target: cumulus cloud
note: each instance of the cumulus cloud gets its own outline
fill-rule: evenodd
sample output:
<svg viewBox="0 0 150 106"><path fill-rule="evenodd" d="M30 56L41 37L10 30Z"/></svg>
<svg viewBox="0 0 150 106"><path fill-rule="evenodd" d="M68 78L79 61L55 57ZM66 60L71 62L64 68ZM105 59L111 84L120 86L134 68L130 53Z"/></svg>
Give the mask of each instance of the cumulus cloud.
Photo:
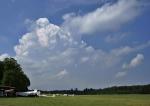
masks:
<svg viewBox="0 0 150 106"><path fill-rule="evenodd" d="M5 58L10 57L7 53L3 53L5 54L1 54L0 57L0 61L3 61Z"/></svg>
<svg viewBox="0 0 150 106"><path fill-rule="evenodd" d="M123 70L118 72L117 73L115 77L118 78L120 78L126 76L130 70L128 69L132 69L135 68L140 65L143 61L144 59L144 55L142 54L137 54L136 57L133 58L128 64L126 63L123 64L122 67Z"/></svg>
<svg viewBox="0 0 150 106"><path fill-rule="evenodd" d="M124 33L117 33L119 34L111 35L106 36L105 41L105 42L110 43L116 43L124 39L126 39L124 38L128 36L128 34Z"/></svg>
<svg viewBox="0 0 150 106"><path fill-rule="evenodd" d="M137 54L137 56L132 59L129 64L124 63L122 67L123 69L127 69L134 68L138 66L142 63L144 59L144 55L142 54Z"/></svg>
<svg viewBox="0 0 150 106"><path fill-rule="evenodd" d="M134 49L136 48L133 48L129 46L123 46L125 47L120 47L112 50L111 52L115 55L117 56L126 55L136 50Z"/></svg>
<svg viewBox="0 0 150 106"><path fill-rule="evenodd" d="M41 84L45 83L45 85L49 83L53 80L54 82L61 78L61 82L66 82L66 77L68 82L70 79L77 80L88 81L92 80L88 76L92 74L90 73L97 74L95 73L101 70L106 70L118 63L120 59L116 57L113 53L108 53L100 49L96 50L92 46L88 46L82 39L74 39L74 37L69 32L58 26L50 23L47 18L41 18L34 22L34 28L29 32L23 35L21 39L19 39L19 44L14 47L16 54L15 58L17 59L22 66L24 70L29 76L31 80L32 86L33 87L41 87ZM86 87L82 84L79 84L80 82L76 85L71 83L67 84L66 87L69 85L76 86L80 85ZM86 72L87 76L83 77L81 76L85 74ZM59 70L63 70L61 69L66 69L60 72ZM61 83L57 83L58 85Z"/></svg>
<svg viewBox="0 0 150 106"><path fill-rule="evenodd" d="M52 86L54 88L70 88L75 87L84 88L91 85L92 86L96 86L99 82L100 80L103 84L104 81L109 79L109 77L104 77L104 74L108 75L108 70L111 70L113 72L123 58L130 53L144 48L147 47L148 43L143 46L133 47L127 46L115 49L113 49L107 52L101 49L96 49L93 47L89 45L87 45L87 43L81 39L75 39L73 35L69 32L58 26L50 23L48 19L46 18L41 18L33 22L34 26L31 31L23 35L21 39L19 39L19 44L14 47L16 54L15 58L16 58L23 68L25 72L29 77L31 81L31 87L33 87L43 89L47 87L48 88ZM118 76L122 75L121 72ZM97 74L99 73L104 73L102 74ZM136 49L139 48L141 49ZM96 79L97 81L94 80Z"/></svg>
<svg viewBox="0 0 150 106"><path fill-rule="evenodd" d="M108 31L115 30L120 28L122 24L126 23L134 18L140 13L139 11L140 6L138 1L136 0L119 0L117 3L111 4L108 3L92 12L89 13L82 16L75 16L73 13L65 15L64 18L65 20L64 25L66 28L67 29L72 30L76 30L80 32L78 33L88 34L97 31Z"/></svg>
<svg viewBox="0 0 150 106"><path fill-rule="evenodd" d="M146 48L150 47L150 41L149 41L145 43L140 45L131 47L132 46L122 46L118 48L113 49L112 48L111 53L117 56L122 56L127 55L131 53L139 51Z"/></svg>
<svg viewBox="0 0 150 106"><path fill-rule="evenodd" d="M118 72L115 77L118 78L123 77L128 74L127 73L126 71L121 71L123 72Z"/></svg>
<svg viewBox="0 0 150 106"><path fill-rule="evenodd" d="M57 74L56 75L55 77L59 79L61 79L65 77L68 73L67 70L63 69L65 70L61 71Z"/></svg>

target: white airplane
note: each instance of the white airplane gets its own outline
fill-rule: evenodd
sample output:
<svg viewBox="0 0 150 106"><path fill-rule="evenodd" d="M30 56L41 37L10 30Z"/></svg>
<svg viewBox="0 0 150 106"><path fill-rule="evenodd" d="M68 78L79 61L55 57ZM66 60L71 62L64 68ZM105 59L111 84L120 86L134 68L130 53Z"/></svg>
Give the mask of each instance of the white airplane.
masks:
<svg viewBox="0 0 150 106"><path fill-rule="evenodd" d="M40 91L39 91L35 89L35 90L24 92L16 92L16 96L40 96Z"/></svg>

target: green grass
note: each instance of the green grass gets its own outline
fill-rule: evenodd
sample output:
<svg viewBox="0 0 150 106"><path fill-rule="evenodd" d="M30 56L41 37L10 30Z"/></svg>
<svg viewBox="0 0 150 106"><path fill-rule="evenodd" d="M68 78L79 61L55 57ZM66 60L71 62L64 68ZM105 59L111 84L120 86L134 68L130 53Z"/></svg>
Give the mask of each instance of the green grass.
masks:
<svg viewBox="0 0 150 106"><path fill-rule="evenodd" d="M150 95L101 95L99 96L80 96L68 97L64 97L62 96L53 98L49 97L25 97L7 98L0 98L0 106L150 106Z"/></svg>

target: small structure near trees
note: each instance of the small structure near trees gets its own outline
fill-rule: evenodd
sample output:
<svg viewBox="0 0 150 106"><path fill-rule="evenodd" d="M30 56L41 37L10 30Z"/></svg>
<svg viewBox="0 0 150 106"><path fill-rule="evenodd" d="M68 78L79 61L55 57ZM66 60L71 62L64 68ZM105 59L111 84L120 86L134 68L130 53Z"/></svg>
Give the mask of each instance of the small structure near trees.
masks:
<svg viewBox="0 0 150 106"><path fill-rule="evenodd" d="M15 87L7 86L0 86L0 97L7 97L16 96L16 94Z"/></svg>

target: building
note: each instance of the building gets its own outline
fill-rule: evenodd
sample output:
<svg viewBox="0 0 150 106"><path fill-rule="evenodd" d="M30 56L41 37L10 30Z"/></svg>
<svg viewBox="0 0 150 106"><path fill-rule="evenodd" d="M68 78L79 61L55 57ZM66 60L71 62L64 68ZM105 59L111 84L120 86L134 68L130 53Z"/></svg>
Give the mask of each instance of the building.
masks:
<svg viewBox="0 0 150 106"><path fill-rule="evenodd" d="M0 97L9 96L15 96L16 94L15 87L7 86L0 86Z"/></svg>

